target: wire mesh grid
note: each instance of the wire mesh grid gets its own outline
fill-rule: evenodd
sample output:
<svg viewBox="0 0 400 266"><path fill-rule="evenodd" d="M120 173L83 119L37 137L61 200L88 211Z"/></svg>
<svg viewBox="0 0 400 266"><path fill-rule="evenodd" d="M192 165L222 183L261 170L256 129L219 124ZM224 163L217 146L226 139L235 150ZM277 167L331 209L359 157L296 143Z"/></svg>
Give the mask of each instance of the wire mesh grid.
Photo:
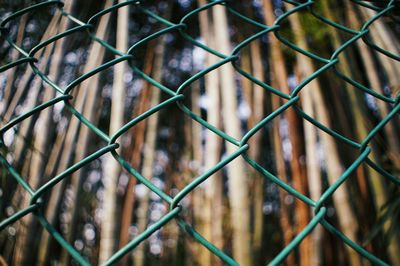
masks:
<svg viewBox="0 0 400 266"><path fill-rule="evenodd" d="M376 51L396 61L400 61L400 57L376 45L369 37L369 27L376 21L390 13L395 8L396 0L387 1L379 7L368 1L352 1L355 3L376 11L376 15L364 23L360 29L356 30L334 22L313 12L313 6L316 1L309 0L304 2L284 1L292 5L291 9L277 17L273 25L262 24L242 14L231 7L229 1L224 0L212 1L188 13L177 23L173 23L148 9L139 1L128 1L116 4L95 14L86 22L81 21L63 10L63 2L58 0L43 2L29 6L6 17L0 24L1 34L13 48L19 52L22 58L0 67L0 73L19 65L28 64L36 75L55 90L57 96L16 117L0 128L0 142L3 151L0 155L0 161L4 168L31 196L30 205L2 221L0 225L1 231L27 214L32 214L59 244L78 262L83 265L89 265L88 261L52 226L41 211L41 196L55 187L58 183L67 178L74 172L105 154L112 154L116 161L140 182L146 186L170 206L169 212L109 258L104 265L110 265L115 263L171 220L175 218L181 229L229 265L239 265L236 261L208 241L180 216L183 208L180 204L183 199L217 171L229 164L236 158L241 156L253 168L270 181L276 183L279 187L305 203L314 210L314 216L305 228L268 264L279 265L318 224L373 263L379 265L388 265L378 258L350 239L326 220L327 210L324 205L360 164L366 163L383 177L399 187L399 180L368 158L371 151L369 144L374 137L400 110L400 98L385 96L361 84L347 76L336 67L339 62L339 55L345 51L347 47L360 40ZM104 132L77 111L71 103L74 89L83 81L104 70L122 62L132 63L135 50L141 45L170 32L177 32L186 40L221 59L217 64L208 67L184 81L180 87L174 90L158 82L131 63L132 70L167 95L168 98L127 123L111 136ZM170 105L175 105L186 115L201 125L237 147L236 151L223 159L215 166L193 180L174 196L168 195L135 169L117 151L119 138L138 123ZM299 192L248 156L246 152L249 148L249 139L288 108L292 108L302 117L337 140L358 150L359 156L323 193L317 202ZM34 189L6 159L7 149L3 140L4 134L22 121L59 102L63 102L68 110L94 133L100 137L106 144L101 148L52 178L46 183ZM245 133L241 139L237 139L210 124L183 104L184 92L194 82L225 64L232 64L236 71L246 78L262 87L267 92L279 96L284 103ZM333 70L338 78L346 81L356 89L373 96L376 100L390 103L391 111L369 133L362 142L357 142L346 137L325 126L320 122L307 115L297 104L300 100L300 92L323 72L329 69ZM302 54L322 64L320 68L297 85L291 93L287 94L245 72L238 63L241 49L253 41L269 34L273 34L285 45L294 51ZM97 42L117 56L111 60L80 76L64 87L56 83L37 67L39 51L55 41L77 32L89 35L92 40ZM223 54L199 42L186 33L187 20L204 10L211 9L217 5L223 5L230 14L258 28L259 32L253 35L236 45L229 54ZM126 51L120 51L95 36L93 32L93 25L101 16L128 5L162 23L166 27L138 41ZM335 50L328 59L305 50L291 42L280 34L280 25L292 14L300 11L307 11L324 23L328 24L340 31L350 33L352 37ZM9 25L24 14L55 7L58 9L76 25L68 30L49 37L28 51L22 50L9 35Z"/></svg>

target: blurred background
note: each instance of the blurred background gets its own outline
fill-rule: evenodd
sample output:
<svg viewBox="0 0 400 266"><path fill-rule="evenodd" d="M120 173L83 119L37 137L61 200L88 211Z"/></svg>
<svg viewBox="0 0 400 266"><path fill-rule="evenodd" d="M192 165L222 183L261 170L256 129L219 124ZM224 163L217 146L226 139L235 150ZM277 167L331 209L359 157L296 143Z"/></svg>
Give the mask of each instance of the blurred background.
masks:
<svg viewBox="0 0 400 266"><path fill-rule="evenodd" d="M324 65L337 48L352 38L365 23L383 9L390 1L318 1L282 20L278 29L281 38L311 53L308 57L279 40L272 32L262 34L241 48L235 70L229 63L203 75L182 89L184 106L199 117L238 140L263 119L288 101L286 97L307 78ZM277 17L294 8L293 1L248 0L227 2L230 10L221 5L214 5L185 19L185 28L168 31L134 49L132 59L107 68L71 89L70 105L94 125L111 137L124 124L172 96L152 84L152 79L174 91L195 74L222 60L217 54L230 55L235 46L266 28L237 16L236 12L260 24L271 26ZM284 190L238 157L199 185L179 203L183 208L180 215L210 242L243 265L266 265L305 228L314 216L313 208ZM40 211L62 236L93 265L99 264L165 215L171 206L124 169L107 153L65 178L42 196L43 205ZM385 54L358 38L338 55L335 67L324 71L300 90L296 107L326 127L359 144L393 110L400 87L399 38L400 26L397 7L370 24L368 41L391 54ZM135 169L166 194L174 196L193 180L233 153L237 148L187 115L175 104L171 104L133 126L118 138L118 153ZM315 201L357 160L361 152L357 147L328 134L305 119L291 106L260 128L248 141L247 155L266 171ZM162 0L127 5L94 19L91 31L77 31L39 49L35 55L37 68L62 89L83 74L115 58L115 54L100 42L106 43L123 52L148 36L167 27L155 14L177 25L187 13L207 4L207 0ZM105 146L107 142L78 120L61 100L2 133L1 155L35 190L72 165ZM367 163L362 162L335 193L323 203L327 210L325 219L352 240L379 258L393 265L400 265L399 221L400 217L400 189ZM50 37L79 25L72 18L85 22L96 13L116 3L111 0L93 1L65 0L63 12L55 4L12 19L7 25L8 33L0 35L0 67L23 57L10 43L8 37L26 52ZM30 213L0 232L1 263L12 265L78 265L39 223ZM118 265L223 265L222 261L188 235L172 220L124 257ZM40 104L61 95L34 73L27 62L0 73L0 126ZM283 262L288 265L372 265L346 245L340 239L319 224ZM397 112L367 145L371 148L369 159L397 178L400 172L399 116ZM12 177L2 161L0 176L0 221L29 206L30 194ZM1 21L15 11L41 1L7 0L0 3ZM338 29L323 21L321 17L348 28ZM201 48L199 44L204 44L213 51Z"/></svg>

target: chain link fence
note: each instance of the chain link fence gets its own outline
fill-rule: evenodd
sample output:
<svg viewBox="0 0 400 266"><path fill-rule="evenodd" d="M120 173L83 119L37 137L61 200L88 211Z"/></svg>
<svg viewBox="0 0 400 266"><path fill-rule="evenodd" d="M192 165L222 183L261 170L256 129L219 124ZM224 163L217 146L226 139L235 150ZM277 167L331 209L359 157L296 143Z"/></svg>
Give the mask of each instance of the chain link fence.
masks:
<svg viewBox="0 0 400 266"><path fill-rule="evenodd" d="M361 84L342 73L336 66L340 61L339 56L351 45L357 41L362 41L376 51L396 61L400 61L400 56L377 46L369 37L369 27L376 21L390 14L397 6L396 0L384 1L379 5L366 1L352 1L355 3L376 11L376 15L362 25L360 29L356 30L327 19L313 12L313 7L316 1L283 1L292 5L292 9L278 16L273 25L264 25L246 16L231 7L230 1L222 0L212 1L186 14L178 23L174 23L158 15L139 1L128 1L116 4L95 14L87 21L82 21L63 11L63 1L42 1L8 15L0 24L1 35L21 55L20 59L1 66L0 73L21 65L29 65L35 74L45 83L52 87L56 93L55 97L12 119L4 122L0 130L0 142L1 148L0 161L8 176L14 178L31 196L30 205L2 221L0 225L1 231L28 214L33 215L55 240L81 265L89 265L88 261L70 244L63 237L46 218L41 211L42 202L41 197L77 170L106 154L111 154L126 171L156 194L171 207L169 212L109 258L105 265L115 264L125 255L133 250L151 235L173 219L177 221L181 229L229 265L238 265L237 262L202 236L188 223L180 215L184 208L179 204L203 182L238 157L243 157L248 164L267 179L314 209L314 216L305 228L270 262L264 262L274 266L280 264L301 242L319 224L374 264L383 265L388 264L347 237L341 231L326 220L327 210L324 205L341 185L347 181L351 173L362 163L368 164L385 179L399 186L399 179L395 177L368 158L371 151L369 143L380 130L397 115L400 109L400 98L383 95ZM175 105L187 116L237 147L237 151L226 157L211 169L194 179L174 196L168 195L131 166L116 150L120 146L118 142L122 135L137 124L170 105ZM248 142L254 135L288 108L292 108L305 119L337 140L358 150L359 156L316 201L299 192L248 156L246 152L249 148ZM54 105L63 101L67 110L83 124L104 141L105 145L101 148L52 178L46 183L37 188L32 188L26 180L6 159L8 152L3 140L4 134L23 121ZM210 124L184 104L184 91L194 82L202 78L208 73L217 69L224 64L231 64L245 78L259 85L269 93L279 96L284 103L245 133L241 139L236 139ZM71 102L74 96L74 90L79 84L96 74L122 62L129 62L132 70L168 96L168 98L127 123L111 136L104 132L75 109ZM368 134L362 142L357 142L346 137L325 126L320 122L307 115L297 104L301 98L300 92L323 72L333 69L338 79L342 79L351 84L355 90L360 90L380 101L390 104L392 110ZM198 47L220 58L219 62L186 79L178 89L174 90L156 81L132 63L136 49L150 41L169 32L179 33L183 38ZM258 38L271 34L275 35L281 42L295 52L300 53L322 64L320 68L295 87L289 95L245 72L237 62L242 48ZM62 86L56 83L37 66L39 51L49 45L74 33L86 34L95 42L99 43L115 55L115 59L111 60L80 76L66 86ZM223 54L199 42L186 33L188 20L202 11L212 8L217 5L224 5L230 14L258 28L259 32L236 45L230 54ZM301 11L309 12L321 21L341 31L353 36L333 52L330 58L325 58L297 46L280 34L280 25L292 14ZM164 28L138 41L126 51L120 51L95 36L93 30L95 22L104 15L128 5L164 25ZM25 14L54 7L58 9L76 25L68 30L49 37L27 51L18 46L10 36L9 28L15 21Z"/></svg>

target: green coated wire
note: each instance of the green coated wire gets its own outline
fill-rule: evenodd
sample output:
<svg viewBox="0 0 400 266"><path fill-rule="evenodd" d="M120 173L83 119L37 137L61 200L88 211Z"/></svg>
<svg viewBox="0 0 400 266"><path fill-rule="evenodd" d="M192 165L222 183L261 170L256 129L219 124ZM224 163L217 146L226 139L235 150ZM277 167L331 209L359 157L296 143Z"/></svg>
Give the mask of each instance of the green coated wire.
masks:
<svg viewBox="0 0 400 266"><path fill-rule="evenodd" d="M355 0L351 1L376 12L360 29L353 29L328 19L317 13L314 8L316 0L300 1L284 0L294 7L277 17L273 25L266 25L249 17L234 9L227 0L211 1L187 13L176 23L169 21L143 5L145 1L129 0L111 6L92 15L85 23L64 10L62 1L44 1L27 7L11 14L0 22L0 34L22 57L0 67L0 73L16 67L27 65L32 69L33 73L57 92L57 96L8 121L0 129L0 146L5 152L0 152L0 163L4 168L8 177L13 178L30 196L30 205L0 222L0 231L27 215L33 215L47 232L81 265L90 265L86 258L73 247L49 222L42 213L44 203L42 199L43 194L49 192L58 184L86 165L106 154L111 154L118 163L135 179L157 195L170 207L170 211L109 258L104 265L113 265L133 250L141 243L171 220L175 220L182 230L228 265L237 266L237 262L224 251L219 249L197 232L194 227L180 216L183 208L179 203L190 195L201 183L213 177L214 173L229 165L235 163L235 159L240 157L265 178L309 206L314 212L314 216L303 230L267 264L278 265L320 224L329 232L336 236L368 260L377 265L389 265L345 235L327 221L325 204L360 165L364 163L396 186L400 186L400 179L394 176L368 157L371 152L369 145L372 140L400 111L400 95L395 98L378 93L375 88L370 88L345 75L338 69L339 55L357 41L362 41L377 52L382 54L392 60L400 61L400 56L378 46L369 39L370 26L394 10L396 0L387 1L386 7L378 7L371 3ZM151 182L151 177L145 177L117 152L120 137L137 124L171 105L176 105L181 112L209 131L237 147L236 151L223 159L190 182L173 197ZM339 141L359 151L359 156L322 194L316 201L301 193L250 157L246 152L250 147L249 140L269 123L290 108L296 111L302 118ZM36 188L32 188L25 178L7 160L8 147L4 145L4 134L25 120L54 105L59 102L63 102L67 111L75 117L93 133L100 137L104 145L100 148ZM238 74L281 98L284 103L244 133L241 139L236 139L220 129L210 124L184 104L185 94L190 90L193 83L226 64L231 64ZM73 99L72 92L85 80L121 62L127 62L132 72L164 93L167 99L127 122L111 136L104 132L96 125L91 122L70 103ZM301 99L301 91L307 88L308 84L330 68L338 79L342 79L356 89L368 94L378 100L391 104L391 111L370 131L361 143L356 142L321 123L303 111L298 104ZM134 64L135 52L137 48L156 38L169 33L176 33L195 46L219 58L221 60L188 78L177 88L170 88L152 78ZM288 94L243 70L240 65L240 54L242 49L254 41L272 34L290 49L324 65L303 80ZM97 42L116 57L85 73L75 79L63 88L37 67L38 55L42 49L60 39L65 38L72 34L86 34L93 42ZM223 5L229 13L244 23L252 25L259 30L236 45L229 54L224 54L198 41L187 33L189 20L200 13L211 9L217 5ZM281 33L282 24L290 15L301 11L308 12L322 22L352 36L338 48L327 58L303 49L286 39ZM141 39L129 47L127 51L120 51L109 43L97 37L94 32L94 26L101 17L128 5L165 26L166 27ZM33 47L30 51L26 51L15 43L10 36L8 27L19 17L40 10L48 10L55 7L76 26L52 36Z"/></svg>

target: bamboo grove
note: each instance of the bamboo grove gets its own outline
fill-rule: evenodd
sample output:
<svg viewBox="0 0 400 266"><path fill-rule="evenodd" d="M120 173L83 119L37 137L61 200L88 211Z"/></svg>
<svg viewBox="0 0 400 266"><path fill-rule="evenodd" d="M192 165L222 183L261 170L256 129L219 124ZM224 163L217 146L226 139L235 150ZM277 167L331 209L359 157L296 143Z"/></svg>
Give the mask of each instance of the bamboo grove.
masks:
<svg viewBox="0 0 400 266"><path fill-rule="evenodd" d="M317 0L301 1L260 0L246 1L169 0L165 1L49 1L7 0L0 3L0 226L0 265L11 265L202 265L369 265L399 265L400 173L399 95L400 83L400 1Z"/></svg>

